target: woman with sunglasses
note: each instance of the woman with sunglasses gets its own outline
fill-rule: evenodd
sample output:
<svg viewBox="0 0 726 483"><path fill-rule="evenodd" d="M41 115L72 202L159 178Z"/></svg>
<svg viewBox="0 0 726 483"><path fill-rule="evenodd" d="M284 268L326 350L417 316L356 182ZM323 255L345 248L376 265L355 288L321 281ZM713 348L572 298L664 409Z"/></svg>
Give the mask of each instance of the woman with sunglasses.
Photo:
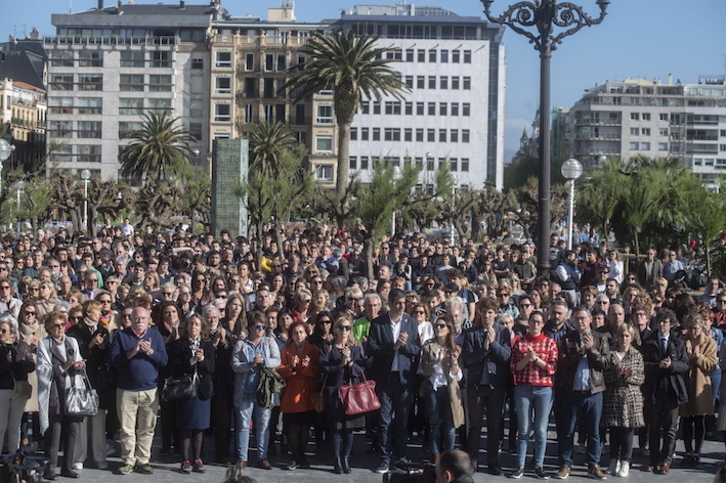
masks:
<svg viewBox="0 0 726 483"><path fill-rule="evenodd" d="M553 387L554 375L557 367L558 351L556 342L543 333L545 322L543 312L533 311L529 318L527 335L517 338L513 345L510 366L514 381L514 400L516 411L518 431L517 450L517 465L510 477L519 479L524 472L530 428L533 428L535 437L534 456L534 471L536 478L547 479L543 466L546 447L547 425L554 398Z"/></svg>
<svg viewBox="0 0 726 483"><path fill-rule="evenodd" d="M281 364L276 371L286 380L287 385L282 397L280 408L289 441L289 447L292 457L287 464L287 470L293 470L297 468L309 469L310 465L305 455L311 421L316 419L312 398L313 394L317 392L318 385L320 349L309 342L305 322L296 322L289 329L288 336L293 342L281 352Z"/></svg>
<svg viewBox="0 0 726 483"><path fill-rule="evenodd" d="M260 312L253 312L248 319L248 337L236 343L232 355L232 369L235 374L233 401L237 417L236 424L236 441L238 461L237 465L243 468L247 466L248 458L250 425L254 416L257 446L257 466L262 469L269 470L273 468L267 459L267 454L271 409L264 407L257 402L256 393L262 367L275 368L280 365L280 352L277 344L272 338L267 336L267 327L265 315Z"/></svg>
<svg viewBox="0 0 726 483"><path fill-rule="evenodd" d="M55 472L58 462L58 448L63 437L64 453L61 475L70 478L77 478L81 476L73 470L76 442L83 417L69 415L66 411L65 393L73 378L76 387L83 387L82 374L85 368L85 362L80 354L76 339L66 336L65 331L68 322L64 313L52 312L45 318L45 328L49 335L39 342L37 354L38 393L39 405L40 433L44 434L45 452L48 462L43 478L47 480L54 480L58 478Z"/></svg>
<svg viewBox="0 0 726 483"><path fill-rule="evenodd" d="M32 355L34 362L36 359L38 342L48 336L43 325L39 323L37 312L37 307L33 301L27 301L22 304L19 312L18 325L18 332L19 344L22 350ZM37 415L38 409L38 396L37 389L38 385L37 372L34 371L28 374L28 381L33 389L32 395L26 402L24 411L22 428L21 429L22 437L25 438L30 434L29 420L32 419L33 426L32 431L32 435L39 435L39 421Z"/></svg>
<svg viewBox="0 0 726 483"><path fill-rule="evenodd" d="M362 351L352 334L352 320L346 315L341 315L335 320L334 339L328 344L324 345L320 357L320 366L326 378L323 390L325 403L325 413L332 441L334 461L334 473L339 474L351 474L349 459L353 444L353 430L365 427L365 415L347 416L341 403L338 395L340 387L346 384L357 384L363 381L364 376Z"/></svg>
<svg viewBox="0 0 726 483"><path fill-rule="evenodd" d="M448 315L436 317L433 325L434 329L434 337L421 348L421 362L424 374L427 378L425 383L426 413L430 433L430 446L434 462L438 463L440 453L454 448L456 429L464 424L464 416L462 398L459 383L463 377L463 373L459 363L461 348L455 341L456 330L452 319Z"/></svg>
<svg viewBox="0 0 726 483"><path fill-rule="evenodd" d="M192 276L192 298L191 303L196 306L201 307L210 304L213 300L213 295L208 287L208 281L206 275L200 272L195 272Z"/></svg>
<svg viewBox="0 0 726 483"><path fill-rule="evenodd" d="M295 292L294 299L294 305L292 311L292 313L296 321L308 322L311 316L309 311L312 300L312 292L306 288L300 288Z"/></svg>

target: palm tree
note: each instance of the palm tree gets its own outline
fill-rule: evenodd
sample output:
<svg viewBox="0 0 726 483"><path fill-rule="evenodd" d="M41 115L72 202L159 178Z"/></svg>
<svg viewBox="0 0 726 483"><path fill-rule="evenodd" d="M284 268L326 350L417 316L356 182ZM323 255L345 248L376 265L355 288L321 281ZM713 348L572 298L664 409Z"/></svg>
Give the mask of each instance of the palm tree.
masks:
<svg viewBox="0 0 726 483"><path fill-rule="evenodd" d="M350 128L362 96L380 101L382 95L389 95L398 100L404 100L402 93L410 89L400 78L400 73L388 65L395 60L385 58L385 53L392 49L375 47L378 38L367 35L357 36L350 30L347 34L340 31L335 31L328 36L318 32L313 34L307 44L300 51L310 59L301 66L295 65L289 69L290 78L283 88L300 89L293 102L311 98L316 93L327 88L332 88L334 108L338 127L338 150L336 191L340 196L344 193L349 177L349 144Z"/></svg>
<svg viewBox="0 0 726 483"><path fill-rule="evenodd" d="M194 154L190 144L193 140L189 132L178 124L179 118L172 118L165 111L160 114L153 111L144 115L142 127L131 135L132 142L123 149L121 156L121 175L127 178L141 179L145 174L148 182L167 178L180 170L183 166L187 165Z"/></svg>
<svg viewBox="0 0 726 483"><path fill-rule="evenodd" d="M280 163L279 156L284 152L293 148L297 143L292 132L281 122L269 123L265 121L260 121L249 135L251 155L250 171L254 171L259 173L266 177L272 177L278 175L280 168Z"/></svg>

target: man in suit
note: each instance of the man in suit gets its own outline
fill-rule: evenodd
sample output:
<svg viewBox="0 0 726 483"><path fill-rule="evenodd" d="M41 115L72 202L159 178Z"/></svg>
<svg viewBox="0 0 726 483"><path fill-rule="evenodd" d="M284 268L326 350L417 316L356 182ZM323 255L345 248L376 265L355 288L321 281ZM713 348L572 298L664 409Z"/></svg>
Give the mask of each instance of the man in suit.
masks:
<svg viewBox="0 0 726 483"><path fill-rule="evenodd" d="M598 465L602 448L599 427L603 406L603 393L605 389L604 372L609 354L608 340L599 331L591 330L592 316L587 307L579 306L572 311L572 320L575 330L564 337L560 343L560 357L556 377L562 396L558 403L560 410L558 417L563 419L558 425L558 455L560 462L560 468L556 476L559 480L568 478L573 464L572 459L574 436L578 421L587 436L587 449L586 462L588 466L588 476L594 479L602 480L607 478Z"/></svg>
<svg viewBox="0 0 726 483"><path fill-rule="evenodd" d="M661 308L656 315L657 331L652 333L643 343L641 350L645 368L645 381L643 386L646 414L649 418L649 431L650 463L647 469L661 475L669 473L676 442L676 435L678 427L678 408L689 400L682 374L688 370L689 364L685 343L671 331L677 324L677 317L671 310ZM660 442L661 427L664 433L662 447Z"/></svg>
<svg viewBox="0 0 726 483"><path fill-rule="evenodd" d="M651 289L653 287L655 280L663 277L663 264L656 256L656 250L652 247L647 250L647 258L638 266L638 270L637 272L641 285L647 289Z"/></svg>
<svg viewBox="0 0 726 483"><path fill-rule="evenodd" d="M393 448L394 463L398 464L407 463L406 457L407 427L413 387L415 380L415 361L419 357L421 348L416 321L405 313L406 303L406 296L403 291L394 289L390 292L388 300L390 310L372 321L369 333L368 350L373 359L370 375L376 382L376 388L381 404L379 420L379 442L382 455L380 466L375 470L379 473L386 473L390 469L392 442L396 442Z"/></svg>
<svg viewBox="0 0 726 483"><path fill-rule="evenodd" d="M502 433L501 420L506 394L506 386L510 376L509 365L511 354L510 332L501 324L495 324L499 309L499 304L494 298L484 298L478 302L475 319L475 325L464 333L462 357L468 370L467 397L469 412L469 430L467 438L467 450L475 466L478 460L484 413L486 408L487 420L487 452L488 470L490 474L499 476L503 474L498 458L499 448Z"/></svg>

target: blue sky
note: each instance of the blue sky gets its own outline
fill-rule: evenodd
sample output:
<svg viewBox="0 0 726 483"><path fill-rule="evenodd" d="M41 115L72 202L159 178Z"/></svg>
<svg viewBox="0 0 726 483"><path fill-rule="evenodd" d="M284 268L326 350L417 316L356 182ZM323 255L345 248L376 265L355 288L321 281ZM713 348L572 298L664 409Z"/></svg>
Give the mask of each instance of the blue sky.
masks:
<svg viewBox="0 0 726 483"><path fill-rule="evenodd" d="M699 75L726 75L726 29L722 26L726 16L726 0L612 0L605 20L601 25L583 29L574 36L566 38L552 56L552 106L569 107L582 96L584 90L607 81L623 80L627 77L666 80L669 74L685 83L697 83ZM507 53L507 86L505 143L508 160L517 147L523 128L530 128L539 100L539 55L524 38L509 30L504 37ZM54 35L50 14L96 8L97 0L1 0L4 10L0 18L0 39L16 32L19 37L35 27L44 35ZM297 0L295 10L298 21L312 21L339 16L341 9L352 8L355 3L396 3L383 1L321 0ZM279 6L279 0L258 0L254 2L223 0L223 6L234 16L249 14L265 18L267 8ZM428 0L414 5L440 6L461 15L483 17L481 1L476 0ZM594 16L598 11L596 0L572 0ZM500 14L513 0L495 0L492 7L493 14ZM158 3L159 0L136 0L136 3ZM206 3L206 0L187 0L187 4ZM114 5L116 0L105 0L106 5Z"/></svg>

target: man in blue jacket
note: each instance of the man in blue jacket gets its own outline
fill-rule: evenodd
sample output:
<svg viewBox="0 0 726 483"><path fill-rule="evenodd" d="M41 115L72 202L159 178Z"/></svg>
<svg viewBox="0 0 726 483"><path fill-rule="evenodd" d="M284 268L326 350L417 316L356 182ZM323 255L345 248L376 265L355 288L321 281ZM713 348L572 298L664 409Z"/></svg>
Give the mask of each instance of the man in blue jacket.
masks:
<svg viewBox="0 0 726 483"><path fill-rule="evenodd" d="M126 475L134 471L143 474L153 474L153 468L149 465L159 403L157 391L159 372L169 361L162 335L157 331L149 329L150 313L145 307L135 307L131 316L131 326L117 333L113 340L109 355L110 364L117 370L117 408L120 421L122 466L118 473Z"/></svg>
<svg viewBox="0 0 726 483"><path fill-rule="evenodd" d="M469 412L469 429L467 439L468 452L476 468L479 453L484 413L486 407L487 423L487 457L489 474L499 476L503 474L499 461L499 443L502 435L501 418L506 395L506 386L510 376L509 364L511 353L510 332L501 324L495 324L499 308L498 302L491 298L484 298L478 303L475 318L475 325L464 333L462 357L468 371L467 396Z"/></svg>
<svg viewBox="0 0 726 483"><path fill-rule="evenodd" d="M395 443L393 450L396 463L406 463L407 426L413 386L415 379L415 361L420 356L421 347L416 320L405 313L406 297L404 291L395 289L391 291L388 299L390 310L372 321L369 333L368 350L373 359L370 375L376 382L377 393L381 402L379 440L382 456L380 465L376 471L380 473L389 472L392 436ZM395 433L391 436L391 428Z"/></svg>

